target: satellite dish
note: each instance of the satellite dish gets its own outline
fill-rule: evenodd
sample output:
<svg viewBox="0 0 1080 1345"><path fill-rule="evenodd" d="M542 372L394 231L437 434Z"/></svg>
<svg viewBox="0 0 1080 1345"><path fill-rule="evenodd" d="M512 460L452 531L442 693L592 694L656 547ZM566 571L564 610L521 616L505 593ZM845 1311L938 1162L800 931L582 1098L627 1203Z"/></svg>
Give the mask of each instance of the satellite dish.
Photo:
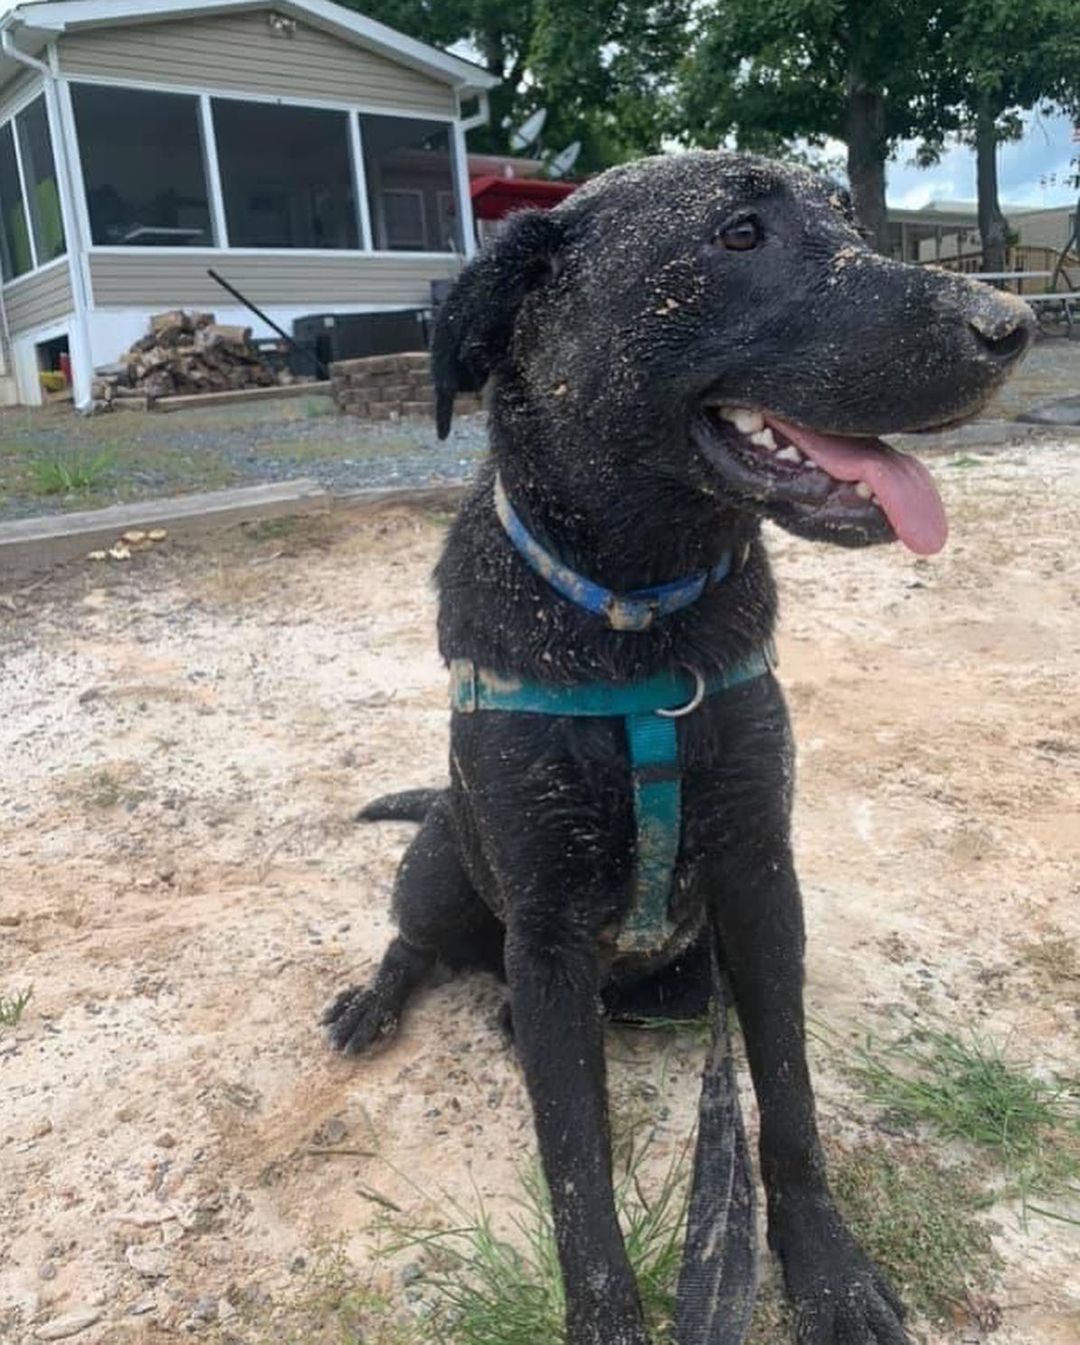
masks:
<svg viewBox="0 0 1080 1345"><path fill-rule="evenodd" d="M546 108L541 108L529 116L526 120L517 130L512 132L509 138L509 142L512 149L519 152L523 151L538 140L546 120L547 112Z"/></svg>
<svg viewBox="0 0 1080 1345"><path fill-rule="evenodd" d="M569 172L579 157L582 147L582 141L575 141L553 157L548 165L549 176L553 178L562 178Z"/></svg>

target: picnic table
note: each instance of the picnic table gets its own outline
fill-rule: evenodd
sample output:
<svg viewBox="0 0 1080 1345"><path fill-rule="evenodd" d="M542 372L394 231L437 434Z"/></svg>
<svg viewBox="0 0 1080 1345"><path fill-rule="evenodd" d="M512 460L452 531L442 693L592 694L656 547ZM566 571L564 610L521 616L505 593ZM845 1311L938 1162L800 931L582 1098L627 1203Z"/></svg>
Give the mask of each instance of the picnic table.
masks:
<svg viewBox="0 0 1080 1345"><path fill-rule="evenodd" d="M1080 320L1080 312L1074 312L1074 306L1080 305L1080 290L1064 290L1020 295L1034 309L1039 317L1048 305L1060 304L1068 335L1072 334L1074 323ZM1004 272L983 272L969 273L968 278L984 282L1036 280L1051 280L1056 273L1052 271L1008 271Z"/></svg>
<svg viewBox="0 0 1080 1345"><path fill-rule="evenodd" d="M981 272L970 273L969 278L986 282L1007 280L1014 281L1021 281L1031 279L1050 279L1054 273L1048 270L1040 271L1015 271Z"/></svg>
<svg viewBox="0 0 1080 1345"><path fill-rule="evenodd" d="M1080 289L1071 291L1051 291L1039 294L1022 296L1025 302L1033 306L1039 316L1041 306L1057 303L1061 304L1067 331L1071 336L1074 325L1080 318Z"/></svg>

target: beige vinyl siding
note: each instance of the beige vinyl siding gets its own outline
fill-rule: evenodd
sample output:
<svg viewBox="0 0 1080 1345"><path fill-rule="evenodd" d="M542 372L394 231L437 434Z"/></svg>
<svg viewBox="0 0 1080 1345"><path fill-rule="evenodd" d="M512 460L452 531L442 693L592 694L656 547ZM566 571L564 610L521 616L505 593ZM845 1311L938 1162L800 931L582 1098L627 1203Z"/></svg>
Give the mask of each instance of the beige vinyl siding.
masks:
<svg viewBox="0 0 1080 1345"><path fill-rule="evenodd" d="M1054 209L1013 216L1009 220L1010 227L1019 233L1021 244L1025 246L1050 248L1060 251L1069 239L1069 218L1076 206L1064 206Z"/></svg>
<svg viewBox="0 0 1080 1345"><path fill-rule="evenodd" d="M32 86L43 87L43 79L31 70L23 70L0 89L0 123L8 119L16 106L29 94Z"/></svg>
<svg viewBox="0 0 1080 1345"><path fill-rule="evenodd" d="M73 312L74 304L68 259L64 258L37 273L22 277L3 286L3 298L10 330L15 334L55 322Z"/></svg>
<svg viewBox="0 0 1080 1345"><path fill-rule="evenodd" d="M268 21L269 9L255 13L193 20L144 23L67 35L59 43L59 60L64 75L138 81L149 84L365 104L390 110L456 116L455 98L451 87L367 50L297 22L293 36L273 36Z"/></svg>
<svg viewBox="0 0 1080 1345"><path fill-rule="evenodd" d="M95 307L207 307L234 304L234 300L206 274L211 266L257 305L311 306L313 311L363 303L411 306L430 302L430 280L455 276L460 264L457 258L367 257L351 253L328 257L274 253L263 256L228 252L183 255L133 251L122 253L90 253L90 268Z"/></svg>

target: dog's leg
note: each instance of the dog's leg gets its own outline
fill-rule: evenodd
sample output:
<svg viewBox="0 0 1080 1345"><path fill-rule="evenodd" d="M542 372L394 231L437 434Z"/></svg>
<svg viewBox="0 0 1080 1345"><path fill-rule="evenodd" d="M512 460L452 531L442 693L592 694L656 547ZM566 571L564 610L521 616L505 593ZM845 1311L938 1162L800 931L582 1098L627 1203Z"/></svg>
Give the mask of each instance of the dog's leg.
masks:
<svg viewBox="0 0 1080 1345"><path fill-rule="evenodd" d="M567 1305L567 1345L648 1345L637 1291L615 1214L596 945L571 919L533 920L512 909L507 931L506 966L514 1018L516 1044L532 1104L544 1172L552 1200L555 1233Z"/></svg>
<svg viewBox="0 0 1080 1345"><path fill-rule="evenodd" d="M796 1309L799 1345L907 1345L909 1338L901 1325L904 1309L884 1276L857 1243L836 1208L828 1188L806 1056L802 987L804 939L801 900L785 826L766 837L759 822L752 840L732 846L717 875L712 906L741 1021L761 1116L760 1155L768 1206L769 1243L780 1259L788 1292Z"/></svg>
<svg viewBox="0 0 1080 1345"><path fill-rule="evenodd" d="M350 987L340 993L321 1018L332 1046L346 1054L359 1054L394 1033L407 1000L440 959L452 967L479 966L501 972L502 927L473 890L459 859L446 796L440 796L403 857L396 879L392 909L400 932L390 945L370 987Z"/></svg>

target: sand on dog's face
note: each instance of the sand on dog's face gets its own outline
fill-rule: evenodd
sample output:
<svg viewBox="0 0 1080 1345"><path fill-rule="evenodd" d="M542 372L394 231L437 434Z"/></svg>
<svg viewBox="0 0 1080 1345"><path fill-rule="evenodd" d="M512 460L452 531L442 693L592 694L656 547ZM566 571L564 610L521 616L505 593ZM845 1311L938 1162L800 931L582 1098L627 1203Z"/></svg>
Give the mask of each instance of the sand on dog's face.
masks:
<svg viewBox="0 0 1080 1345"><path fill-rule="evenodd" d="M439 522L399 513L367 521L311 522L254 543L236 535L114 566L80 566L0 608L0 855L0 991L35 987L20 1027L0 1035L0 1338L29 1342L38 1323L85 1309L100 1318L76 1338L87 1344L170 1339L201 1298L223 1303L230 1288L285 1300L295 1287L294 1258L341 1237L358 1263L369 1256L379 1196L418 1214L449 1195L474 1209L476 1188L494 1202L517 1189L513 1166L532 1150L532 1128L519 1076L493 1025L499 992L485 979L443 984L420 999L390 1051L368 1062L339 1060L322 1047L314 1017L337 987L373 966L389 935L388 892L408 827L353 827L353 809L376 792L445 778L446 711L428 576L442 536ZM1034 1062L1075 1073L1080 983L1048 977L1018 955L1032 940L1080 934L1080 457L1050 445L937 468L955 528L943 557L918 563L895 547L845 554L771 534L782 598L781 672L792 706L800 757L795 843L809 911L808 1010L836 1028L887 1028L900 1006L994 1031ZM999 1210L1004 1324L994 1339L1014 1345L1064 1345L1080 1335L1080 1233ZM617 1107L667 1107L653 1161L661 1166L689 1132L697 1096L697 1055L664 1053L664 1096L653 1098L662 1049L655 1037L618 1034L612 1082ZM868 1111L826 1059L815 1060L823 1130L834 1143L874 1133Z"/></svg>

